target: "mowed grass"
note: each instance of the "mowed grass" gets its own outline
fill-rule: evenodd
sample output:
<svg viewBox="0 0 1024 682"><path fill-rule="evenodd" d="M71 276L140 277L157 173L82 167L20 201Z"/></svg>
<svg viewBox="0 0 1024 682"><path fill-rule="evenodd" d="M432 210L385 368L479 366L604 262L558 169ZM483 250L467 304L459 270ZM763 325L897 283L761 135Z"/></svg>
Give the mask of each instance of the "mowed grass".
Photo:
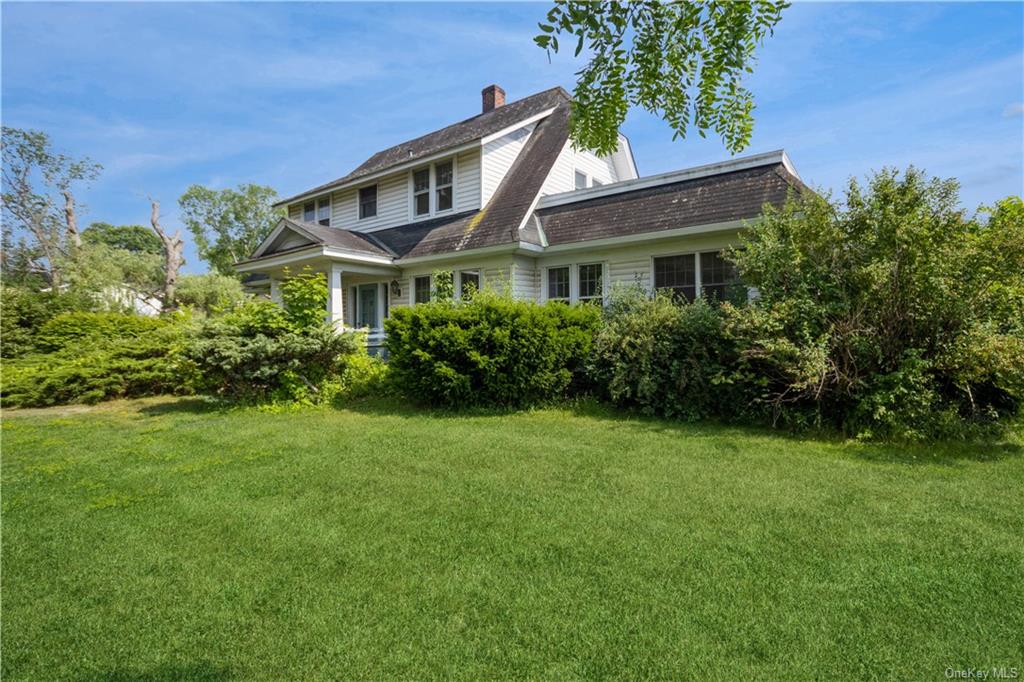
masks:
<svg viewBox="0 0 1024 682"><path fill-rule="evenodd" d="M4 680L575 678L886 678L945 679L945 668L1024 667L1024 456L1019 440L988 446L900 447L795 439L771 432L628 418L590 406L501 415L444 415L381 405L343 411L311 410L273 414L253 409L220 410L193 400L148 400L76 410L6 413L3 423L2 672Z"/></svg>

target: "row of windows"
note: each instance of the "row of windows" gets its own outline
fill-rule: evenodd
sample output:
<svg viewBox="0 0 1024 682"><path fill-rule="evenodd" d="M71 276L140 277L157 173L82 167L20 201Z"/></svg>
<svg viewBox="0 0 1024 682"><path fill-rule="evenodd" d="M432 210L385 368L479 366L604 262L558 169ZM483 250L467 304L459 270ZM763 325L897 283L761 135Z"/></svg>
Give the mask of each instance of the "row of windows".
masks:
<svg viewBox="0 0 1024 682"><path fill-rule="evenodd" d="M412 204L414 217L422 217L452 210L454 199L454 161L449 159L412 171ZM378 184L358 189L358 215L360 220L375 217L378 211ZM307 202L303 206L303 220L307 222L318 222L326 227L330 225L330 197Z"/></svg>
<svg viewBox="0 0 1024 682"><path fill-rule="evenodd" d="M453 277L457 276L457 281L452 280L458 285L460 298L470 298L473 292L479 291L481 285L480 270L465 270L453 273ZM425 303L430 301L433 294L432 289L432 279L430 275L416 276L413 281L414 303Z"/></svg>
<svg viewBox="0 0 1024 682"><path fill-rule="evenodd" d="M574 176L574 185L576 190L600 186L604 184L598 179L588 175L586 172L580 170L576 170Z"/></svg>

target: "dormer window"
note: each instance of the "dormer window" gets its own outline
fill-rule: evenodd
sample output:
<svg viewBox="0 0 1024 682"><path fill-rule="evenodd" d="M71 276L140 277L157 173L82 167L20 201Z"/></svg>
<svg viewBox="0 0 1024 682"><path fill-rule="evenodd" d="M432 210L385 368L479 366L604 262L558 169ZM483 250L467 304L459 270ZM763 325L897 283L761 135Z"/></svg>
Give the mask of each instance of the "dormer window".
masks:
<svg viewBox="0 0 1024 682"><path fill-rule="evenodd" d="M412 211L414 217L424 217L441 213L452 210L454 205L454 159L447 159L413 171L411 180L412 188Z"/></svg>
<svg viewBox="0 0 1024 682"><path fill-rule="evenodd" d="M313 201L306 202L303 207L303 221L310 223L317 223L323 226L330 226L331 206L330 198L328 197Z"/></svg>
<svg viewBox="0 0 1024 682"><path fill-rule="evenodd" d="M359 188L359 218L363 219L377 216L377 185L373 185L368 187Z"/></svg>

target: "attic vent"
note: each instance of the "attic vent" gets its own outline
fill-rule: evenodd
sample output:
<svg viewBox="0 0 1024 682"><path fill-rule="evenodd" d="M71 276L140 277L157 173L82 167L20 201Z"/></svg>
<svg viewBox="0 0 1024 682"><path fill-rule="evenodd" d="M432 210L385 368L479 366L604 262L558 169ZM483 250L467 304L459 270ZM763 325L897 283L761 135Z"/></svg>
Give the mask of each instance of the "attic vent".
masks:
<svg viewBox="0 0 1024 682"><path fill-rule="evenodd" d="M482 90L482 113L486 113L505 104L505 92L499 85L493 84L486 87Z"/></svg>

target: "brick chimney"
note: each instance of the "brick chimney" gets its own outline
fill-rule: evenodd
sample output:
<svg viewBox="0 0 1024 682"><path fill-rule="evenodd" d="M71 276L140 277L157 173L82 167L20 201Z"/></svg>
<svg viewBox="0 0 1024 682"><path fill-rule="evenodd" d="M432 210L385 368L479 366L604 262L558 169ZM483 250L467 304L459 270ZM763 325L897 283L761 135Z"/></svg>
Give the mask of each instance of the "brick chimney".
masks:
<svg viewBox="0 0 1024 682"><path fill-rule="evenodd" d="M486 87L482 90L482 113L486 113L505 104L505 92L499 85L493 84Z"/></svg>

